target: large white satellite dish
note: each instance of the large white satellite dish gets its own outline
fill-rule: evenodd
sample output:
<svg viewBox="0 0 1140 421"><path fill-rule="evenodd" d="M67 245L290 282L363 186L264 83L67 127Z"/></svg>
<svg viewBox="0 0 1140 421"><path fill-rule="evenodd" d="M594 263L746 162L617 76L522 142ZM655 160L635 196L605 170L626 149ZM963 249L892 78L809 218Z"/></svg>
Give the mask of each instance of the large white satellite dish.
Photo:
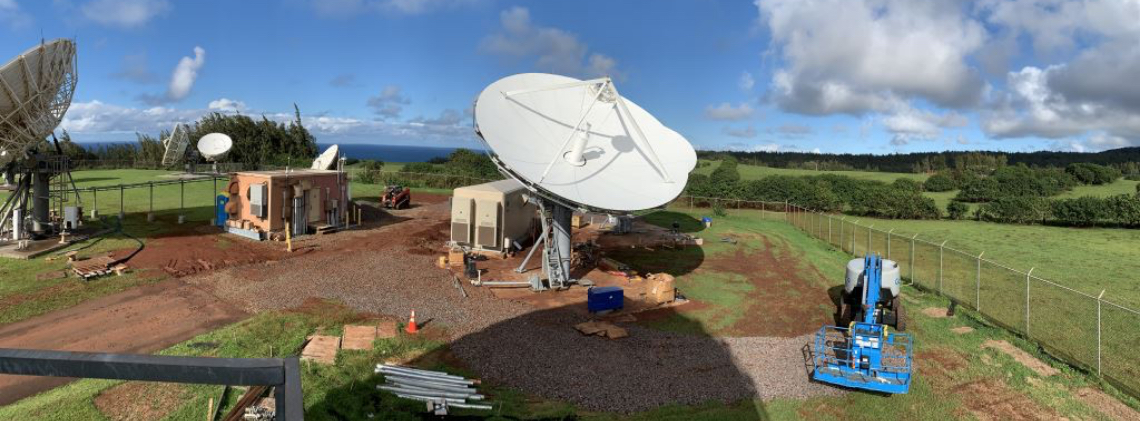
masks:
<svg viewBox="0 0 1140 421"><path fill-rule="evenodd" d="M575 281L570 278L572 207L619 213L660 207L675 199L684 189L688 175L697 163L694 149L683 136L665 126L641 107L622 97L609 77L584 81L560 75L529 73L509 76L492 83L477 98L474 113L476 132L501 172L521 182L539 197L543 216L543 266L552 287L564 287Z"/></svg>
<svg viewBox="0 0 1140 421"><path fill-rule="evenodd" d="M197 148L202 157L209 161L215 161L225 155L232 147L232 139L227 135L220 133L209 133L200 138L197 144Z"/></svg>
<svg viewBox="0 0 1140 421"><path fill-rule="evenodd" d="M502 170L548 198L574 206L604 211L625 212L659 207L676 198L684 189L688 174L697 165L695 151L685 138L664 125L638 105L620 96L609 77L586 81L558 75L530 73L510 76L493 83L479 95L475 108L476 129Z"/></svg>
<svg viewBox="0 0 1140 421"><path fill-rule="evenodd" d="M10 162L25 154L29 148L44 140L59 124L71 102L77 80L75 43L68 39L55 39L31 48L0 67L0 153L0 165Z"/></svg>
<svg viewBox="0 0 1140 421"><path fill-rule="evenodd" d="M311 169L316 170L327 170L331 169L335 166L339 152L338 145L334 144L328 148L314 160L311 166Z"/></svg>
<svg viewBox="0 0 1140 421"><path fill-rule="evenodd" d="M179 123L174 126L169 137L163 140L164 148L164 154L162 160L162 166L169 166L177 163L182 160L185 155L186 149L189 143L188 130L184 124Z"/></svg>

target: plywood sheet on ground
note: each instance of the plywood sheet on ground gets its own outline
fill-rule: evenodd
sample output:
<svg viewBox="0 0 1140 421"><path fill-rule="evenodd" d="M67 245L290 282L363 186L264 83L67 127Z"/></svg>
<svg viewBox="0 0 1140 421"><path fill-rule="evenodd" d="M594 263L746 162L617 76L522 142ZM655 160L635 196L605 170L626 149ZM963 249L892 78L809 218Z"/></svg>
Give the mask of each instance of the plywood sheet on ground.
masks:
<svg viewBox="0 0 1140 421"><path fill-rule="evenodd" d="M301 359L307 361L313 361L326 364L331 364L335 362L336 356L341 344L339 336L315 335L310 338L309 342L302 351Z"/></svg>
<svg viewBox="0 0 1140 421"><path fill-rule="evenodd" d="M342 344L342 348L353 350L367 350L372 348L372 344L377 336L377 327L366 325L345 325Z"/></svg>
<svg viewBox="0 0 1140 421"><path fill-rule="evenodd" d="M387 339L396 337L397 333L397 323L394 321L383 321L378 324L376 330L378 338L383 339Z"/></svg>

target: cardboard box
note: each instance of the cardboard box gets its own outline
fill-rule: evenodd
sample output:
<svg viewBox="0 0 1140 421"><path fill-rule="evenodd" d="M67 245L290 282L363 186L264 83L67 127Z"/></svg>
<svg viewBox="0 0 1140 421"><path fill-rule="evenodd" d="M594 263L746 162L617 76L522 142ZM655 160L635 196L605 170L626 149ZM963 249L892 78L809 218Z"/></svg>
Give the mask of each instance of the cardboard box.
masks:
<svg viewBox="0 0 1140 421"><path fill-rule="evenodd" d="M463 266L464 254L462 250L450 250L447 259L448 264L453 267Z"/></svg>

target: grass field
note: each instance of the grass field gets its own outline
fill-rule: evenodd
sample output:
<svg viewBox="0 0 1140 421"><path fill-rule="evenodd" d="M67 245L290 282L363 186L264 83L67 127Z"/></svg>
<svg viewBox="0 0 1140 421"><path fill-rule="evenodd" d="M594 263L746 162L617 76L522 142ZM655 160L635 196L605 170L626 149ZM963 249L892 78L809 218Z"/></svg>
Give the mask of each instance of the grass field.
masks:
<svg viewBox="0 0 1140 421"><path fill-rule="evenodd" d="M539 419L630 420L890 419L939 420L967 417L1004 417L1032 414L1041 418L1108 420L1072 391L1099 384L1091 377L1055 363L1024 342L1001 329L981 324L963 309L956 318L932 318L920 315L920 309L946 306L945 300L907 287L911 331L916 335L918 374L909 394L889 397L864 393L801 400L785 399L668 407L627 415L583 412L568 404L529 396L521 391L495 385L484 385L492 401L500 405L490 419ZM307 419L421 419L422 405L377 392L374 388L383 378L372 374L371 366L380 361L416 359L425 368L445 369L471 376L479 376L445 361L446 345L429 340L402 337L377 341L373 351L343 351L334 366L305 365L302 369ZM306 335L319 331L336 334L339 326L362 317L331 301L299 311L261 313L253 318L198 337L162 352L167 355L195 355L240 357L282 356L296 348ZM848 256L779 220L761 220L746 212L718 219L713 229L695 233L708 238L731 235L742 240L745 247L760 249L766 242L780 246L837 284ZM49 420L80 419L108 419L96 403L102 396L114 396L130 389L118 381L82 380L0 409L0 419ZM141 405L167 409L150 414L161 420L197 420L203 417L208 399L220 396L221 386L149 385L149 392L135 397ZM1010 341L1061 370L1061 374L1046 378L1040 377L1005 354L979 348L984 341L993 339ZM713 308L724 310L737 304L715 292L716 286L689 283L683 293L704 295ZM723 243L706 243L705 256L716 256L730 249ZM976 331L961 336L950 331L951 327L969 326ZM664 214L649 220L663 223L677 216ZM486 412L457 412L458 415L486 417ZM226 402L231 405L239 394L231 392ZM700 217L699 211L687 216Z"/></svg>

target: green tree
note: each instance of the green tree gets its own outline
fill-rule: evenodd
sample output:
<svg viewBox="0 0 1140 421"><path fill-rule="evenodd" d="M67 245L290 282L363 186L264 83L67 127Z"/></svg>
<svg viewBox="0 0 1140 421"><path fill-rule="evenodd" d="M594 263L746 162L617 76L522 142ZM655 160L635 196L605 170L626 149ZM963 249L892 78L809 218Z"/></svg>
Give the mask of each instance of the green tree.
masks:
<svg viewBox="0 0 1140 421"><path fill-rule="evenodd" d="M950 219L959 220L964 219L969 211L969 207L966 203L957 201L950 201L947 206L947 214Z"/></svg>
<svg viewBox="0 0 1140 421"><path fill-rule="evenodd" d="M955 181L945 173L940 172L930 176L923 184L926 191L935 192L944 192L953 190L958 188Z"/></svg>

